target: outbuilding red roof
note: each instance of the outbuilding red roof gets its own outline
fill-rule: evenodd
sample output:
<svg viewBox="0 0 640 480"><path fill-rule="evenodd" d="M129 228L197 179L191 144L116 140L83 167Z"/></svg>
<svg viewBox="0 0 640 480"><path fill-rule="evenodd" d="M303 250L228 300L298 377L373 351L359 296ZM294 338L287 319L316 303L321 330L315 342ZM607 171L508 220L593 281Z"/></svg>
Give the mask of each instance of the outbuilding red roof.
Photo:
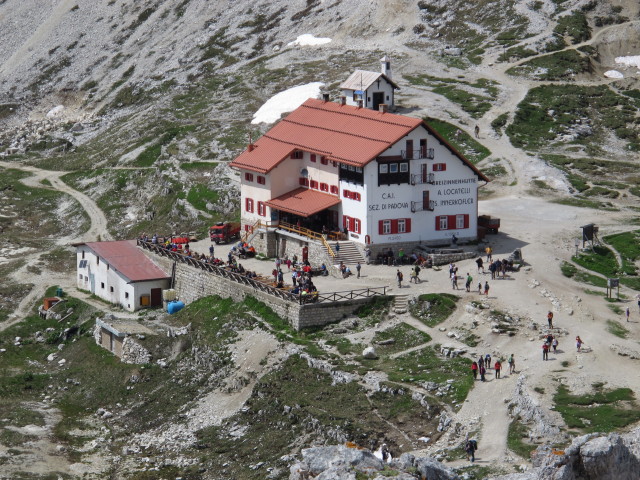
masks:
<svg viewBox="0 0 640 480"><path fill-rule="evenodd" d="M477 174L481 180L489 180L467 159L431 127L420 119L315 99L309 99L284 118L241 154L231 163L232 167L249 170L259 173L267 173L287 158L297 149L320 155L343 164L363 167L421 124L448 149Z"/></svg>
<svg viewBox="0 0 640 480"><path fill-rule="evenodd" d="M132 283L137 282L163 279L172 278L152 262L136 245L135 240L125 240L123 241L89 242L84 244L89 248L112 268L120 273Z"/></svg>
<svg viewBox="0 0 640 480"><path fill-rule="evenodd" d="M316 213L338 204L342 201L336 196L301 187L285 194L265 202L269 207L304 217L308 217Z"/></svg>

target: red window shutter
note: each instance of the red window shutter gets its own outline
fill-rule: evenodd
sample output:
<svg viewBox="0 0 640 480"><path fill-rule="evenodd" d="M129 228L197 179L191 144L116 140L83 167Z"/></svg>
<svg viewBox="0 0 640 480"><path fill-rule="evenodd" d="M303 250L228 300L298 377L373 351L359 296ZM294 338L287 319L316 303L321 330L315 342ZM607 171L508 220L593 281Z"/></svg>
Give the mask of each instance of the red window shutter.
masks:
<svg viewBox="0 0 640 480"><path fill-rule="evenodd" d="M435 229L436 231L440 231L441 230L440 225L440 216L436 216L435 219Z"/></svg>
<svg viewBox="0 0 640 480"><path fill-rule="evenodd" d="M448 218L448 222L447 229L449 230L456 229L456 215L449 215Z"/></svg>
<svg viewBox="0 0 640 480"><path fill-rule="evenodd" d="M295 159L296 157L296 152L294 151L295 152L291 152L290 157L291 159Z"/></svg>
<svg viewBox="0 0 640 480"><path fill-rule="evenodd" d="M300 177L299 179L299 183L302 187L304 185L305 181L306 180L302 177Z"/></svg>
<svg viewBox="0 0 640 480"><path fill-rule="evenodd" d="M354 193L354 196L355 200L359 201L361 200L361 196L360 193L356 193L358 192Z"/></svg>
<svg viewBox="0 0 640 480"><path fill-rule="evenodd" d="M315 154L311 154L310 157L310 161L314 163L316 162L316 156Z"/></svg>
<svg viewBox="0 0 640 480"><path fill-rule="evenodd" d="M346 226L347 222L347 216L345 215L343 215L343 230Z"/></svg>
<svg viewBox="0 0 640 480"><path fill-rule="evenodd" d="M360 234L361 232L361 221L358 219L356 219L355 222L356 229L356 233Z"/></svg>
<svg viewBox="0 0 640 480"><path fill-rule="evenodd" d="M311 188L314 189L318 189L318 181L312 180L310 183Z"/></svg>
<svg viewBox="0 0 640 480"><path fill-rule="evenodd" d="M384 231L383 228L384 230L383 222L381 219L379 222L379 234L382 235Z"/></svg>
<svg viewBox="0 0 640 480"><path fill-rule="evenodd" d="M398 221L396 218L395 220L391 220L391 234L397 234L398 232Z"/></svg>
<svg viewBox="0 0 640 480"><path fill-rule="evenodd" d="M407 218L406 220L405 218L405 225L406 233L410 233L411 231L411 218Z"/></svg>
<svg viewBox="0 0 640 480"><path fill-rule="evenodd" d="M464 228L469 228L469 216L470 215L466 214L464 216Z"/></svg>
<svg viewBox="0 0 640 480"><path fill-rule="evenodd" d="M334 194L339 194L339 188L337 186L333 185L331 187L331 193Z"/></svg>

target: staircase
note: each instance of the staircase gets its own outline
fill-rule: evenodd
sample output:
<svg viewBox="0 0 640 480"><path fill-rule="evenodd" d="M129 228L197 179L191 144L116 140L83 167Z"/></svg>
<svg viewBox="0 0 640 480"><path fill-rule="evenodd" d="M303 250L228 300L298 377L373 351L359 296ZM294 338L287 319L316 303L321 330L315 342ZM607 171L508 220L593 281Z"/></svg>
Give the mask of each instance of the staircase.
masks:
<svg viewBox="0 0 640 480"><path fill-rule="evenodd" d="M338 265L341 261L347 265L352 266L359 262L362 264L364 263L364 259L358 249L353 242L349 241L339 241L340 248L339 253L336 253L335 244L337 242L329 242L332 251L334 254L334 263Z"/></svg>
<svg viewBox="0 0 640 480"><path fill-rule="evenodd" d="M406 313L408 309L408 305L409 297L408 295L396 295L394 298L394 305L393 309L396 314L401 314Z"/></svg>

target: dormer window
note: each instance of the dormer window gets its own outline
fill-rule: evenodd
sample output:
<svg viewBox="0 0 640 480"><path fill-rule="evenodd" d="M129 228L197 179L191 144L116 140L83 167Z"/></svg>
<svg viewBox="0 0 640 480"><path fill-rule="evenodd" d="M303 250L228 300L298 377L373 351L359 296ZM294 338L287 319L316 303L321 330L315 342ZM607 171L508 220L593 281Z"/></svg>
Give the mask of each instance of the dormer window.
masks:
<svg viewBox="0 0 640 480"><path fill-rule="evenodd" d="M295 151L291 153L291 158L294 159L303 159L304 155L304 152L299 150L295 150Z"/></svg>

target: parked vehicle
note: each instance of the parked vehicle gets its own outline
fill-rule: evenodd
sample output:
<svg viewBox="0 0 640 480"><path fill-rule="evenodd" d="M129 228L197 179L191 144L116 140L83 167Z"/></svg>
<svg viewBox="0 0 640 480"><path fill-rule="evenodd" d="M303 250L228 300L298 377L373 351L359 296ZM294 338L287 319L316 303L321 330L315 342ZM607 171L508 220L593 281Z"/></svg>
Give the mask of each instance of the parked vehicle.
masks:
<svg viewBox="0 0 640 480"><path fill-rule="evenodd" d="M494 217L487 215L480 215L478 218L478 226L483 227L487 230L488 233L495 233L497 234L500 227L500 218Z"/></svg>
<svg viewBox="0 0 640 480"><path fill-rule="evenodd" d="M223 243L227 243L231 241L240 237L241 226L239 222L219 222L209 228L209 232L211 241L217 244Z"/></svg>

